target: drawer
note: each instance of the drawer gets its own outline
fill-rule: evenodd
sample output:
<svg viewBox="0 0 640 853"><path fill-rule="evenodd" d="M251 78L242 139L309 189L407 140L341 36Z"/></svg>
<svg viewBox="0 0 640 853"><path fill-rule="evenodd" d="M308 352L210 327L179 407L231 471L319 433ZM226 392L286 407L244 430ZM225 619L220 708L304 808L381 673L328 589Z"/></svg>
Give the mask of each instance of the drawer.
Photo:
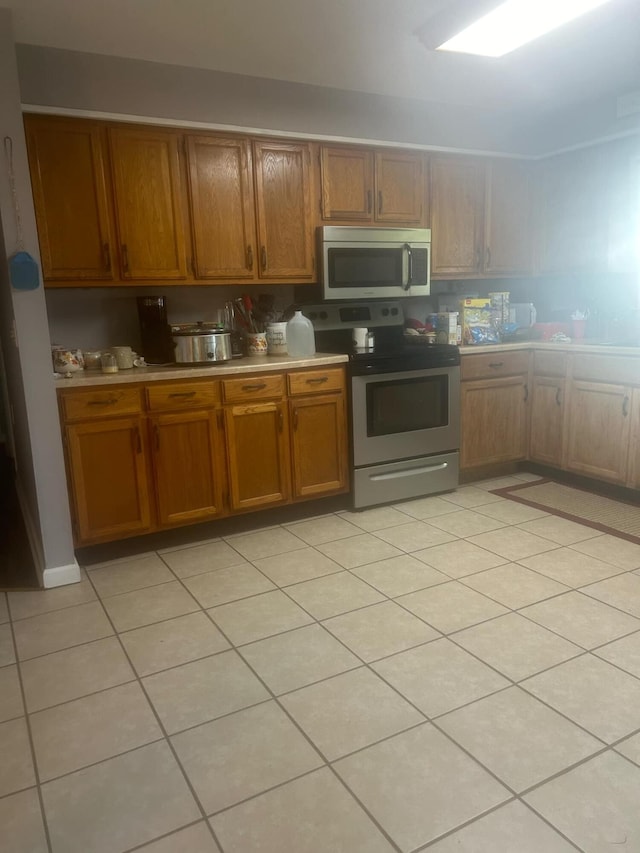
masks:
<svg viewBox="0 0 640 853"><path fill-rule="evenodd" d="M89 391L76 391L68 393L63 393L61 403L63 416L66 421L91 419L114 415L137 414L142 410L140 388L120 387L97 389Z"/></svg>
<svg viewBox="0 0 640 853"><path fill-rule="evenodd" d="M568 360L568 354L565 352L550 352L534 351L534 374L548 376L563 377L566 375Z"/></svg>
<svg viewBox="0 0 640 853"><path fill-rule="evenodd" d="M213 406L220 402L220 390L218 381L206 381L204 382L175 382L164 384L155 383L146 386L145 391L148 409L152 411L207 407Z"/></svg>
<svg viewBox="0 0 640 853"><path fill-rule="evenodd" d="M295 372L288 374L288 389L289 395L293 396L315 394L319 393L341 391L344 389L344 371L341 369L331 369Z"/></svg>
<svg viewBox="0 0 640 853"><path fill-rule="evenodd" d="M284 396L285 384L283 375L255 375L243 378L224 380L222 382L224 398L225 402L250 402L256 400L279 398Z"/></svg>
<svg viewBox="0 0 640 853"><path fill-rule="evenodd" d="M617 383L629 385L640 385L640 358L620 356L604 356L581 353L572 355L572 378L587 381L610 383Z"/></svg>
<svg viewBox="0 0 640 853"><path fill-rule="evenodd" d="M461 359L461 379L482 379L527 373L529 365L529 350L524 350L515 352L500 352L481 354L463 355Z"/></svg>

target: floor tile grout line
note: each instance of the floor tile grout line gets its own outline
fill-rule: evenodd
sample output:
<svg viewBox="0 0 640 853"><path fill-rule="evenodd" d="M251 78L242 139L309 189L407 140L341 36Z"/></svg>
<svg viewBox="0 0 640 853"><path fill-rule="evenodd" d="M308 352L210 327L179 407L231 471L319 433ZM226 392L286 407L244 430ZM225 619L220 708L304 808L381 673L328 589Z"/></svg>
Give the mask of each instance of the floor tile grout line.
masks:
<svg viewBox="0 0 640 853"><path fill-rule="evenodd" d="M116 634L121 649L134 673L136 673L136 679L141 690L154 716L165 741L177 765L194 802L205 820L215 842L222 848L212 828L207 820L207 816L193 785L184 768L181 762L174 746L159 714L150 698L143 682L137 675L136 670L124 644L121 640L119 635L116 630ZM115 626L112 621L110 616L107 612L107 617L115 632ZM140 749L148 745L142 745ZM151 841L156 839L150 839L147 843ZM178 826L176 829L183 828Z"/></svg>
<svg viewBox="0 0 640 853"><path fill-rule="evenodd" d="M163 840L168 839L180 832L203 823L207 825L209 820L200 818L199 819L176 829L171 830L163 835L155 837L151 842L147 841L133 847L126 848L122 853L137 853L137 851L142 851L150 845ZM207 826L207 827L211 834L211 829Z"/></svg>
<svg viewBox="0 0 640 853"><path fill-rule="evenodd" d="M26 696L24 686L20 661L18 655L18 650L13 623L10 623L10 629L16 660L16 667L20 688L25 725L29 742L30 753L35 783L35 788L38 799L47 850L52 853L53 849L50 831L44 803L44 798L41 786L39 769L36 757L35 745L31 723L27 710Z"/></svg>
<svg viewBox="0 0 640 853"><path fill-rule="evenodd" d="M98 695L117 688L133 683L137 680L136 674L132 673L130 677L126 680L84 693L79 696L74 696L70 698L41 708L29 709L26 712L28 716L32 717L45 712L65 706L89 697Z"/></svg>
<svg viewBox="0 0 640 853"><path fill-rule="evenodd" d="M640 632L640 619L638 627L626 633L615 637L593 647L588 647L583 645L576 640L568 638L567 636L558 632L557 630L537 621L527 614L522 612L522 610L541 602L537 602L532 605L526 605L525 608L512 612L523 617L533 624L543 628L558 637L577 646L587 652L592 653L596 650L604 647L618 641L629 637ZM544 599L545 602L552 599ZM567 594L562 593L559 597Z"/></svg>

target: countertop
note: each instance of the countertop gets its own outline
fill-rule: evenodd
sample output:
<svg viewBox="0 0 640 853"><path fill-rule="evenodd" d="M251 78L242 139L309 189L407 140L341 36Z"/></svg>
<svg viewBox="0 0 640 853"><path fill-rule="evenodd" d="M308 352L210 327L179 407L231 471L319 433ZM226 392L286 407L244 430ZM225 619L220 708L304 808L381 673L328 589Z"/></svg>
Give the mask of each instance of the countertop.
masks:
<svg viewBox="0 0 640 853"><path fill-rule="evenodd" d="M516 350L540 350L575 353L590 353L603 355L625 355L640 358L640 346L619 346L607 343L594 341L590 342L586 340L566 342L532 341L526 341L515 343L485 344L459 346L461 355L501 352Z"/></svg>
<svg viewBox="0 0 640 853"><path fill-rule="evenodd" d="M104 374L99 371L81 371L66 378L54 374L56 388L62 389L112 385L116 384L150 382L161 380L177 380L199 378L223 378L245 373L260 373L339 364L348 362L348 356L344 354L326 354L318 353L310 357L268 356L253 356L211 365L189 365L151 366L119 371L113 374Z"/></svg>

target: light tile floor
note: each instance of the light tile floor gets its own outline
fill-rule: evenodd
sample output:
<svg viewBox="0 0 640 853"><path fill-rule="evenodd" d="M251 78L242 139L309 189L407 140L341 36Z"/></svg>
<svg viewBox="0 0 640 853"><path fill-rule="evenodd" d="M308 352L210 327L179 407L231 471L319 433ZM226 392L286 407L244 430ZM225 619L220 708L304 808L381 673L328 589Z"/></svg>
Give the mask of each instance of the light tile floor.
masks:
<svg viewBox="0 0 640 853"><path fill-rule="evenodd" d="M428 850L437 853L598 853L609 849L640 850L640 546L502 499L489 489L532 478L524 475L462 487L457 492L358 513L342 512L89 567L80 584L55 590L0 594L0 846L4 853L328 853L378 853Z"/></svg>

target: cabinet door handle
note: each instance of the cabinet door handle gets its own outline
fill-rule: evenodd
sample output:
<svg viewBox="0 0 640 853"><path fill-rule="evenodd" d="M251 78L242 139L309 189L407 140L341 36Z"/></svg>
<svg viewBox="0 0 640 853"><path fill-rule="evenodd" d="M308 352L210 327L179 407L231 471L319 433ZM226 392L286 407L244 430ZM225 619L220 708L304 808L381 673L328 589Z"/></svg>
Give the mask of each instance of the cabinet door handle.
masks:
<svg viewBox="0 0 640 853"><path fill-rule="evenodd" d="M627 416L629 412L629 398L626 394L623 400L622 410L623 416Z"/></svg>
<svg viewBox="0 0 640 853"><path fill-rule="evenodd" d="M251 245L247 245L247 264L248 270L253 271L253 250Z"/></svg>
<svg viewBox="0 0 640 853"><path fill-rule="evenodd" d="M193 391L175 392L171 392L169 395L170 398L191 398L195 396L197 392Z"/></svg>
<svg viewBox="0 0 640 853"><path fill-rule="evenodd" d="M140 430L139 426L136 426L135 431L135 449L137 454L141 454L142 450L142 442L141 437Z"/></svg>
<svg viewBox="0 0 640 853"><path fill-rule="evenodd" d="M555 401L558 406L561 405L561 392L559 387L556 392L556 394Z"/></svg>
<svg viewBox="0 0 640 853"><path fill-rule="evenodd" d="M476 268L480 270L481 262L481 249L477 247L476 252Z"/></svg>
<svg viewBox="0 0 640 853"><path fill-rule="evenodd" d="M529 392L528 384L525 383L524 388L524 402L528 402Z"/></svg>
<svg viewBox="0 0 640 853"><path fill-rule="evenodd" d="M489 363L489 367L495 369L502 367L504 363L502 362L496 362L494 363Z"/></svg>
<svg viewBox="0 0 640 853"><path fill-rule="evenodd" d="M486 267L488 270L491 266L491 251L490 247L486 247Z"/></svg>
<svg viewBox="0 0 640 853"><path fill-rule="evenodd" d="M298 412L297 408L294 408L293 413L293 427L294 431L297 431L298 427Z"/></svg>
<svg viewBox="0 0 640 853"><path fill-rule="evenodd" d="M157 424L154 424L154 435L155 447L156 451L160 451L160 432L159 428Z"/></svg>
<svg viewBox="0 0 640 853"><path fill-rule="evenodd" d="M191 256L189 260L189 264L190 268L193 278L196 278L196 268L195 261L193 256Z"/></svg>
<svg viewBox="0 0 640 853"><path fill-rule="evenodd" d="M367 213L371 214L372 212L372 196L373 194L371 189L367 190Z"/></svg>
<svg viewBox="0 0 640 853"><path fill-rule="evenodd" d="M251 384L247 384L242 386L242 391L258 391L263 389L267 387L266 383L255 383Z"/></svg>
<svg viewBox="0 0 640 853"><path fill-rule="evenodd" d="M110 397L108 398L104 398L92 400L91 399L88 403L89 406L104 406L116 404L118 402L118 398L114 397Z"/></svg>
<svg viewBox="0 0 640 853"><path fill-rule="evenodd" d="M121 247L122 263L123 271L128 274L129 268L128 249L126 244L122 244Z"/></svg>
<svg viewBox="0 0 640 853"><path fill-rule="evenodd" d="M378 191L378 213L382 213L383 209L383 195L382 191Z"/></svg>
<svg viewBox="0 0 640 853"><path fill-rule="evenodd" d="M328 381L329 377L325 375L321 377L309 378L306 380L307 384L322 384Z"/></svg>
<svg viewBox="0 0 640 853"><path fill-rule="evenodd" d="M109 243L105 242L103 245L103 261L104 267L107 272L111 272L111 263L110 248Z"/></svg>
<svg viewBox="0 0 640 853"><path fill-rule="evenodd" d="M282 408L278 409L278 424L279 432L281 433L283 432L284 422L284 418Z"/></svg>
<svg viewBox="0 0 640 853"><path fill-rule="evenodd" d="M261 248L261 265L263 270L266 270L267 266L267 251L265 246L263 245Z"/></svg>

